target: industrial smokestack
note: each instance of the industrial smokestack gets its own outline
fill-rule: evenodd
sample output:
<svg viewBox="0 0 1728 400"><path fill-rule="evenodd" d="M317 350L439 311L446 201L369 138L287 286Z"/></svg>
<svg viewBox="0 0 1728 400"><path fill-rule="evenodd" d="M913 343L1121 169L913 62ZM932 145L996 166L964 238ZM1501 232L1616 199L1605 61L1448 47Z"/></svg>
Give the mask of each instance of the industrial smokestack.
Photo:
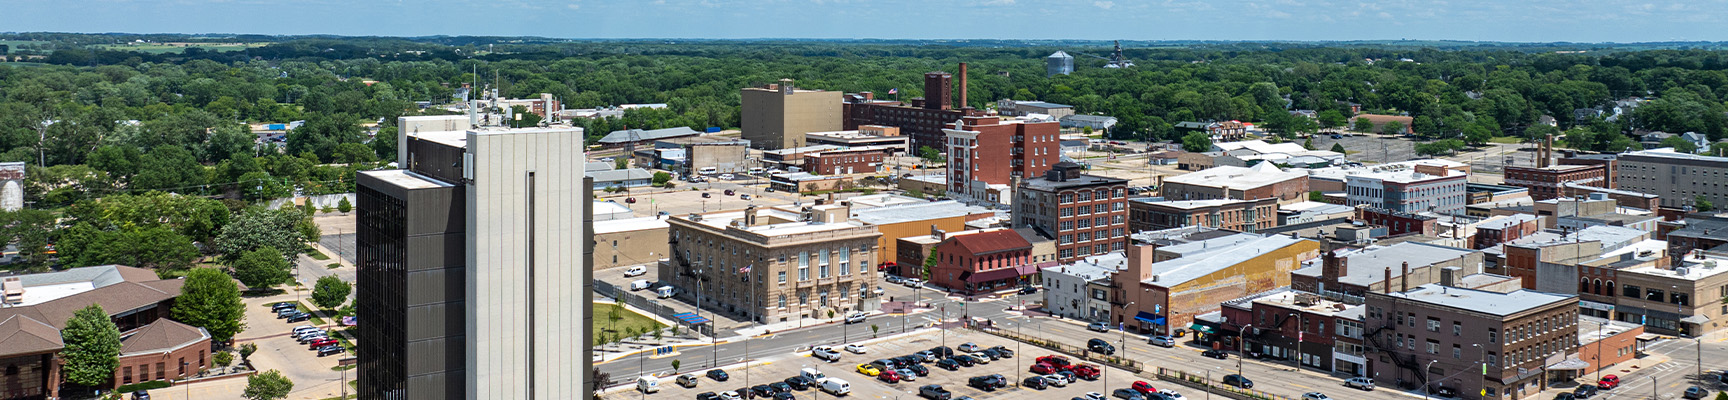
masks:
<svg viewBox="0 0 1728 400"><path fill-rule="evenodd" d="M968 98L968 64L963 62L959 64L959 80L958 84L959 88L959 97L957 106L954 108L963 109L969 107Z"/></svg>
<svg viewBox="0 0 1728 400"><path fill-rule="evenodd" d="M1410 273L1408 261L1402 263L1401 288L1401 292L1409 292L1408 282Z"/></svg>

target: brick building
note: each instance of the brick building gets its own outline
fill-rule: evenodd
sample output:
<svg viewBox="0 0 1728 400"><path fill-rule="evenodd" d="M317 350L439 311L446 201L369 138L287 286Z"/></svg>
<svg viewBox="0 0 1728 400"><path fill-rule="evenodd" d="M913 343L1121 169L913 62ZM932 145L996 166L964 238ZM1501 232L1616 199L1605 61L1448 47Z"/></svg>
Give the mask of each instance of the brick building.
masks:
<svg viewBox="0 0 1728 400"><path fill-rule="evenodd" d="M975 203L1009 204L1012 199L999 194L1012 190L1015 179L1031 179L1041 176L1060 160L1059 136L1060 128L1057 123L1022 121L992 117L966 117L956 126L943 130L946 140L942 148L948 156L947 171L948 193L956 198Z"/></svg>
<svg viewBox="0 0 1728 400"><path fill-rule="evenodd" d="M1269 163L1261 163L1251 167L1219 166L1200 171L1163 179L1160 185L1161 196L1168 200L1244 199L1249 200L1274 198L1281 204L1288 204L1307 200L1309 188L1308 176L1303 173L1286 172Z"/></svg>
<svg viewBox="0 0 1728 400"><path fill-rule="evenodd" d="M1308 261L1302 268L1292 272L1290 287L1295 290L1323 295L1327 298L1351 304L1361 304L1367 292L1384 292L1399 285L1421 285L1440 282L1440 269L1459 266L1464 274L1480 272L1484 254L1470 250L1416 242L1401 242L1388 246L1376 245L1357 250L1345 249L1323 252L1320 258Z"/></svg>
<svg viewBox="0 0 1728 400"><path fill-rule="evenodd" d="M1154 201L1149 198L1129 200L1129 225L1133 232L1166 229L1187 226L1202 226L1246 232L1253 232L1278 226L1279 203L1273 197L1254 200L1221 199L1177 201Z"/></svg>
<svg viewBox="0 0 1728 400"><path fill-rule="evenodd" d="M1606 188L1610 187L1608 166L1604 164L1593 165L1557 165L1541 167L1505 166L1505 184L1528 188L1531 197L1537 200L1547 200L1563 195L1562 184L1569 183Z"/></svg>
<svg viewBox="0 0 1728 400"><path fill-rule="evenodd" d="M1081 174L1081 168L1078 164L1063 162L1046 171L1043 178L1026 180L1020 183L1014 203L1014 228L1033 228L1047 232L1056 240L1057 262L1070 263L1090 255L1122 250L1126 246L1128 233L1126 191L1127 180Z"/></svg>
<svg viewBox="0 0 1728 400"><path fill-rule="evenodd" d="M1037 265L1032 256L1032 244L1013 230L1001 228L987 230L958 232L948 235L937 247L937 265L932 268L930 281L933 285L954 291L972 294L985 293L1023 285L1030 285L1038 273Z"/></svg>
<svg viewBox="0 0 1728 400"><path fill-rule="evenodd" d="M1528 214L1517 214L1508 216L1498 216L1483 220L1475 224L1476 232L1474 236L1474 249L1482 249L1491 247L1535 233L1540 229L1538 218L1534 215Z"/></svg>
<svg viewBox="0 0 1728 400"><path fill-rule="evenodd" d="M878 173L884 171L883 161L887 154L888 148L884 147L867 146L861 147L829 150L803 154L803 169L812 173L839 175L863 173Z"/></svg>
<svg viewBox="0 0 1728 400"><path fill-rule="evenodd" d="M1387 227L1387 235L1392 236L1414 233L1429 236L1435 236L1438 232L1438 217L1433 215L1394 211L1376 207L1364 206L1358 206L1355 219L1372 225L1381 225Z"/></svg>
<svg viewBox="0 0 1728 400"><path fill-rule="evenodd" d="M106 389L144 381L184 379L208 367L212 352L210 336L206 331L167 319L168 310L181 292L182 279L161 279L151 270L117 265L104 265L69 269L55 272L9 276L0 281L4 296L0 298L0 373L0 399L58 399L65 377L60 354L66 347L61 332L76 311L94 304L100 304L121 333L121 352L111 381L98 387Z"/></svg>
<svg viewBox="0 0 1728 400"><path fill-rule="evenodd" d="M951 97L953 76L945 72L932 72L924 74L924 97L912 99L909 105L900 102L874 99L874 94L867 92L847 95L842 106L844 117L842 124L844 130L854 130L866 125L877 125L897 127L912 138L912 153L925 146L943 150L945 137L943 130L955 121L968 116L984 116L983 112L967 106L967 79L966 64L961 63L959 77L959 107L955 107Z"/></svg>
<svg viewBox="0 0 1728 400"><path fill-rule="evenodd" d="M1246 239L1227 245L1216 245L1210 241L1200 241L1165 247L1153 245L1134 245L1127 249L1128 262L1122 272L1113 275L1112 281L1116 292L1112 294L1113 322L1123 324L1133 331L1169 334L1175 329L1190 327L1196 316L1219 310L1220 304L1229 300L1290 285L1290 273L1304 261L1317 257L1320 251L1320 242L1283 235L1240 234ZM1182 253L1177 257L1165 259L1164 252Z"/></svg>
<svg viewBox="0 0 1728 400"><path fill-rule="evenodd" d="M1549 382L1569 380L1583 367L1574 369L1579 338L1577 296L1525 290L1497 291L1464 288L1456 275L1452 280L1388 293L1372 292L1367 293L1364 327L1373 362L1371 376L1379 386L1395 387L1402 382L1419 382L1429 387L1430 392L1449 387L1465 399L1524 399L1539 395Z"/></svg>

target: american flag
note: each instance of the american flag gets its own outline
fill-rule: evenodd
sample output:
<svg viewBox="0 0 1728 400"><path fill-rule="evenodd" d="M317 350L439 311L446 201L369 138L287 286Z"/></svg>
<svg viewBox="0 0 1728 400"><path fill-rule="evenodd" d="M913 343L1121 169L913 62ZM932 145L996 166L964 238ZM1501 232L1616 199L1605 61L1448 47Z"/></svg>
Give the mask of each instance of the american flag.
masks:
<svg viewBox="0 0 1728 400"><path fill-rule="evenodd" d="M886 93L891 94L896 94L898 93L898 89L896 88L892 88Z"/></svg>
<svg viewBox="0 0 1728 400"><path fill-rule="evenodd" d="M751 268L750 266L743 266L745 267L741 267L738 269L738 273L749 273Z"/></svg>

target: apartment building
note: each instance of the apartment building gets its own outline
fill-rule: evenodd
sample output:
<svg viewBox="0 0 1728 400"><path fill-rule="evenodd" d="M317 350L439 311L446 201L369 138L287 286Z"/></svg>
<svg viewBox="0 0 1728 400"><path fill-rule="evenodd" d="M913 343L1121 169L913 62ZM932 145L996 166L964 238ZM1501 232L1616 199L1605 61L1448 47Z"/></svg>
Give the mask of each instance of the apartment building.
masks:
<svg viewBox="0 0 1728 400"><path fill-rule="evenodd" d="M1531 197L1537 200L1546 200L1563 196L1562 185L1568 183L1607 188L1609 184L1607 164L1595 164L1593 165L1558 165L1539 167L1505 166L1505 183L1508 185L1529 188Z"/></svg>
<svg viewBox="0 0 1728 400"><path fill-rule="evenodd" d="M1702 198L1714 204L1728 204L1728 187L1719 183L1728 179L1728 157L1718 157L1679 153L1667 148L1625 153L1619 156L1617 173L1618 189L1658 195L1662 206L1677 208L1693 206L1696 199Z"/></svg>
<svg viewBox="0 0 1728 400"><path fill-rule="evenodd" d="M1111 321L1111 276L1122 269L1127 261L1126 256L1118 251L1105 254L1089 256L1076 262L1056 266L1046 267L1041 270L1045 310L1055 315L1081 321L1106 322Z"/></svg>
<svg viewBox="0 0 1728 400"><path fill-rule="evenodd" d="M1216 199L1211 200L1157 201L1147 198L1129 200L1129 217L1131 232L1158 230L1187 226L1202 226L1246 232L1254 232L1279 226L1279 205L1275 198L1265 198L1254 200Z"/></svg>
<svg viewBox="0 0 1728 400"><path fill-rule="evenodd" d="M1069 162L1062 162L1045 172L1041 179L1032 179L1021 182L1014 203L1015 208L1013 226L1017 228L1033 228L1047 233L1056 240L1057 262L1070 263L1090 255L1122 250L1127 244L1128 235L1126 190L1127 180L1082 174L1080 165Z"/></svg>
<svg viewBox="0 0 1728 400"><path fill-rule="evenodd" d="M804 155L803 169L812 173L838 175L861 174L871 174L885 172L883 161L888 154L888 147L865 146L806 153Z"/></svg>
<svg viewBox="0 0 1728 400"><path fill-rule="evenodd" d="M1251 200L1274 198L1281 204L1289 204L1308 200L1308 175L1302 173L1286 172L1269 163L1261 163L1251 167L1219 166L1200 171L1163 179L1160 189L1161 196L1168 200L1240 199Z"/></svg>
<svg viewBox="0 0 1728 400"><path fill-rule="evenodd" d="M1570 379L1588 367L1575 364L1579 339L1577 297L1522 289L1503 291L1464 288L1456 279L1393 292L1367 292L1364 325L1370 352L1372 377L1379 385L1393 387L1402 382L1419 382L1434 390L1448 387L1466 399L1522 399L1536 397L1550 382Z"/></svg>
<svg viewBox="0 0 1728 400"><path fill-rule="evenodd" d="M849 220L847 206L828 204L817 206L749 207L743 210L669 217L670 258L659 265L660 281L676 288L676 297L718 312L730 313L760 323L795 321L801 318L826 318L825 312L872 311L881 304L873 290L880 277L876 267L880 234L874 226Z"/></svg>
<svg viewBox="0 0 1728 400"><path fill-rule="evenodd" d="M1346 206L1368 205L1393 211L1412 213L1424 211L1447 215L1462 214L1467 203L1466 184L1468 174L1446 168L1419 164L1408 168L1389 166L1370 173L1349 176L1346 180Z"/></svg>
<svg viewBox="0 0 1728 400"><path fill-rule="evenodd" d="M948 195L970 203L1007 204L1012 202L1011 196L1003 195L1014 190L1014 180L1032 179L1043 175L1060 161L1059 137L1061 128L1054 122L1042 122L986 116L963 118L958 124L942 131L946 136L944 149L947 156Z"/></svg>

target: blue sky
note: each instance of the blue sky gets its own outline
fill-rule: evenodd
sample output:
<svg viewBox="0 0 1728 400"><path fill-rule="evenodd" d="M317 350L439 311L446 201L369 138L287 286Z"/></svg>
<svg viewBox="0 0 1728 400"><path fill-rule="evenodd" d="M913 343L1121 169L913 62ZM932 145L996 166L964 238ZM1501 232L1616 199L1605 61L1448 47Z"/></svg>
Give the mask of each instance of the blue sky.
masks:
<svg viewBox="0 0 1728 400"><path fill-rule="evenodd" d="M317 34L400 36L445 35L541 36L567 38L845 38L940 39L1315 40L1430 39L1538 42L1728 41L1728 0L1654 1L1640 0L1144 0L647 0L633 1L569 0L61 0L0 0L0 7L9 14L0 30L79 32Z"/></svg>

